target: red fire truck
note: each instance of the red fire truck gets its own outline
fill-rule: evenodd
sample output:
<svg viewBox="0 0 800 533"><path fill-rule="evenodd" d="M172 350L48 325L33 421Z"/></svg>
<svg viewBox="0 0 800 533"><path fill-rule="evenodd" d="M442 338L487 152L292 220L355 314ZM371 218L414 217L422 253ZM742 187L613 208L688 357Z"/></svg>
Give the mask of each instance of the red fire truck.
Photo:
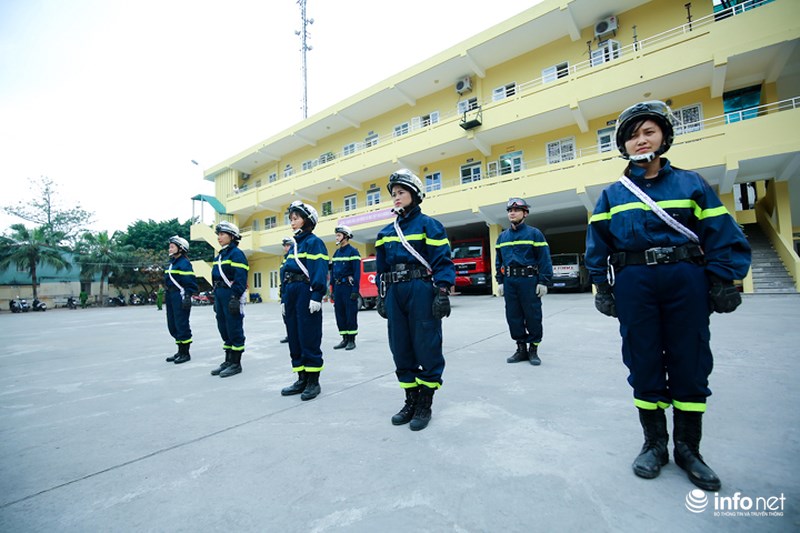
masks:
<svg viewBox="0 0 800 533"><path fill-rule="evenodd" d="M492 282L492 271L491 258L488 238L481 237L470 239L451 240L451 257L456 267L456 288L462 292L491 292Z"/></svg>
<svg viewBox="0 0 800 533"><path fill-rule="evenodd" d="M360 297L360 302L359 309L373 309L377 303L378 289L375 283L376 275L376 260L374 255L363 258L361 261L361 275L359 291Z"/></svg>

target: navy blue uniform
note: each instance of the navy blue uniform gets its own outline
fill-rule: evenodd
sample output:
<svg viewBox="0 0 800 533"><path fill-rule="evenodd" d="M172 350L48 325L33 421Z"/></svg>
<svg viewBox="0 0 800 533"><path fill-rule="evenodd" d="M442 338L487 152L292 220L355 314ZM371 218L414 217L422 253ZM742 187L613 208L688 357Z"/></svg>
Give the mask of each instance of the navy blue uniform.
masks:
<svg viewBox="0 0 800 533"><path fill-rule="evenodd" d="M503 284L506 318L512 339L518 342L532 343L538 347L543 336L541 299L536 294L537 284L549 285L552 277L552 266L548 243L541 231L522 222L517 228L511 227L500 233L496 243L496 279L499 284ZM509 267L516 269L523 267L532 267L525 270L525 275L510 275Z"/></svg>
<svg viewBox="0 0 800 533"><path fill-rule="evenodd" d="M450 247L445 230L441 223L421 212L419 206L414 206L403 216L397 217L400 227L410 245L431 265L433 277L412 279L408 281L386 284L385 302L388 319L388 332L390 348L394 358L398 380L402 388L410 388L422 385L435 389L441 386L445 362L442 352L442 321L433 317L432 307L435 286L449 288L455 283L455 268L451 258ZM378 233L376 243L376 268L378 276L377 282L380 288L381 281L393 272L425 268L401 243L393 224L389 224Z"/></svg>
<svg viewBox="0 0 800 533"><path fill-rule="evenodd" d="M308 310L310 300L321 302L326 292L329 256L322 240L307 230L294 237L297 243L297 252L296 257L294 248L290 248L282 268L284 277L281 303L284 307L292 368L294 372L320 372L323 368L323 357L321 349L322 329L322 310L312 313ZM298 264L300 260L308 271L310 278L305 276Z"/></svg>
<svg viewBox="0 0 800 533"><path fill-rule="evenodd" d="M173 258L165 271L164 280L166 291L166 301L167 321L169 333L175 340L177 344L189 344L193 341L189 321L191 308L184 310L182 306L182 300L184 295L190 296L198 292L198 285L190 262L183 254L178 257Z"/></svg>
<svg viewBox="0 0 800 533"><path fill-rule="evenodd" d="M620 325L623 360L630 372L628 380L632 387L636 406L649 411L671 405L683 411L704 412L710 391L707 381L714 365L710 345L708 285L706 270L727 281L746 277L750 264L750 246L741 230L705 180L697 173L672 167L667 159L662 158L662 167L656 178L644 179L645 169L630 163L625 174L671 216L698 235L705 259L650 265L631 264L616 270L613 288ZM595 284L606 281L609 255L621 252L640 252L657 247L682 246L690 243L688 238L672 229L626 188L619 181L603 190L591 218L587 234L586 263Z"/></svg>
<svg viewBox="0 0 800 533"><path fill-rule="evenodd" d="M241 353L245 350L245 337L243 327L244 312L240 307L240 313L231 313L229 309L229 302L232 296L240 301L246 289L249 267L246 256L238 247L237 242L233 241L219 252L214 261L212 272L215 299L214 306L218 329L223 341L223 349ZM225 275L231 286L224 281L220 272L220 267Z"/></svg>
<svg viewBox="0 0 800 533"><path fill-rule="evenodd" d="M356 248L349 244L335 251L332 261L332 270L331 283L333 287L334 306L337 326L339 330L339 334L343 336L348 335L356 336L358 332L357 320L358 306L358 299L353 299L353 295L357 296L359 292L361 272L360 262L361 258Z"/></svg>

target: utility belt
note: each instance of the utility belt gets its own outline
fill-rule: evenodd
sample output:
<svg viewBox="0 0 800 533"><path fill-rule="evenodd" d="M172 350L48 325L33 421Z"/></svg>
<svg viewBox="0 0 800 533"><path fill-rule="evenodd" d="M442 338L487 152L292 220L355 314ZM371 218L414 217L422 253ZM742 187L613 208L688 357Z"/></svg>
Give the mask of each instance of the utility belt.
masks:
<svg viewBox="0 0 800 533"><path fill-rule="evenodd" d="M538 276L539 273L538 266L510 266L506 268L505 276L510 277L525 277L529 278Z"/></svg>
<svg viewBox="0 0 800 533"><path fill-rule="evenodd" d="M678 246L660 247L655 247L639 252L620 252L612 254L610 258L610 264L617 268L621 268L627 265L646 265L667 264L676 263L682 261L688 261L700 264L704 264L704 254L701 247L696 244L691 243Z"/></svg>
<svg viewBox="0 0 800 533"><path fill-rule="evenodd" d="M286 272L283 279L284 283L299 282L308 282L310 281L308 277L301 273L290 272Z"/></svg>
<svg viewBox="0 0 800 533"><path fill-rule="evenodd" d="M229 288L227 284L222 280L214 280L212 283L213 288Z"/></svg>
<svg viewBox="0 0 800 533"><path fill-rule="evenodd" d="M168 292L180 292L180 289L179 289L175 287L167 287L166 290Z"/></svg>
<svg viewBox="0 0 800 533"><path fill-rule="evenodd" d="M397 264L397 265L392 266L391 271L383 274L381 280L387 284L411 281L415 279L432 280L431 275L425 267L418 265Z"/></svg>
<svg viewBox="0 0 800 533"><path fill-rule="evenodd" d="M334 280L334 283L335 285L350 284L350 282L348 278L344 278L342 279Z"/></svg>

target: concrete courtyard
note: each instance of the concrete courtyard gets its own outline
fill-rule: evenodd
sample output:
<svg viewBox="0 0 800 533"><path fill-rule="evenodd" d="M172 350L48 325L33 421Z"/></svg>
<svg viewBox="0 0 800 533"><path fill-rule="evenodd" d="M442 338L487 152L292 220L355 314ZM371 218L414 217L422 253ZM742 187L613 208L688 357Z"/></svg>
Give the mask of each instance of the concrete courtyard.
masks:
<svg viewBox="0 0 800 533"><path fill-rule="evenodd" d="M331 350L338 340L331 304L323 304L325 369L321 376L322 395L310 402L280 396L279 390L293 381L278 304L248 305L245 326L247 341L242 374L222 380L208 374L223 358L211 307L192 309L192 361L181 366L163 362L174 350L163 313L150 306L0 315L0 532L174 531L395 532L650 531L796 531L800 529L800 357L800 295L747 296L735 314L711 316L715 365L701 451L723 481L720 493L699 493L672 461L655 481L636 478L629 467L643 440L621 356L617 322L594 311L591 294L550 294L544 299L545 338L540 348L542 367L504 363L515 347L506 330L502 299L485 296L454 296L452 316L444 321L445 383L434 399L434 419L421 433L390 425L389 418L402 406L403 394L395 381L384 321L373 310L360 313L356 351Z"/></svg>

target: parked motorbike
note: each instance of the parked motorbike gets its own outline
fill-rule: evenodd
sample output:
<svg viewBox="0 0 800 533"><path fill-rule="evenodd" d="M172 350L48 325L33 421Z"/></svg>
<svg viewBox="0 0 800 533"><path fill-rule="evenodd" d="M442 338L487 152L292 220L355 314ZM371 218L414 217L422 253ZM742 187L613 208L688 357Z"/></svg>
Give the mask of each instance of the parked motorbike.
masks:
<svg viewBox="0 0 800 533"><path fill-rule="evenodd" d="M112 307L122 306L126 306L126 302L124 297L120 296L117 296L113 297L109 297L107 301L107 306Z"/></svg>
<svg viewBox="0 0 800 533"><path fill-rule="evenodd" d="M132 305L140 305L144 304L142 299L138 294L132 293L129 297L129 304Z"/></svg>
<svg viewBox="0 0 800 533"><path fill-rule="evenodd" d="M205 291L192 296L192 304L198 306L204 306L213 304L213 293Z"/></svg>
<svg viewBox="0 0 800 533"><path fill-rule="evenodd" d="M32 303L32 310L36 312L37 311L41 311L43 312L47 310L47 304L37 298L35 298Z"/></svg>
<svg viewBox="0 0 800 533"><path fill-rule="evenodd" d="M250 303L262 303L262 298L259 293L250 293Z"/></svg>
<svg viewBox="0 0 800 533"><path fill-rule="evenodd" d="M17 297L17 298L11 300L9 305L12 313L28 312L31 309L26 299Z"/></svg>
<svg viewBox="0 0 800 533"><path fill-rule="evenodd" d="M66 305L68 309L77 309L77 303L78 303L76 298L70 295L67 299Z"/></svg>

